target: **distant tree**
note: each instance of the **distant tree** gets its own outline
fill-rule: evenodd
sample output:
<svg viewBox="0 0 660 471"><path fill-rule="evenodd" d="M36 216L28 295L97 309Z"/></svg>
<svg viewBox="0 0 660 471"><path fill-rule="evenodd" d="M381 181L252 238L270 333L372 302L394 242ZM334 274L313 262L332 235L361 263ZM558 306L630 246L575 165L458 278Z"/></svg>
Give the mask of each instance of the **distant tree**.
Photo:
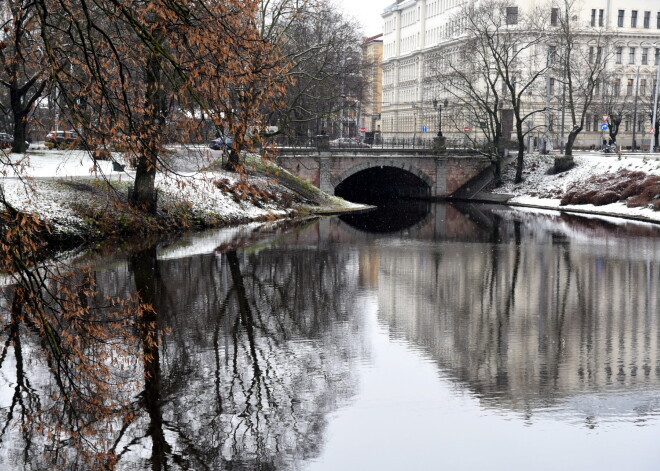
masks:
<svg viewBox="0 0 660 471"><path fill-rule="evenodd" d="M270 39L290 64L287 74L292 83L287 90L284 101L284 106L273 111L269 120L278 123L284 132L296 135L306 135L310 132L318 133L325 122L329 122L348 106L355 107L362 96L364 85L362 73L362 37L359 27L355 21L347 18L337 7L324 0L304 1L282 0L275 3L268 2L268 14L264 16L270 19L263 34Z"/></svg>
<svg viewBox="0 0 660 471"><path fill-rule="evenodd" d="M2 108L10 115L14 139L12 148L12 152L19 153L25 153L29 118L37 102L43 95L47 88L49 80L39 33L39 22L35 2L31 0L5 0L0 5L0 85L6 92L5 98L9 100Z"/></svg>
<svg viewBox="0 0 660 471"><path fill-rule="evenodd" d="M491 46L492 32L489 28L478 28L468 19L467 26L467 38L450 53L428 57L430 72L427 82L432 90L436 90L441 106L443 100L451 100L453 109L462 109L460 116L456 113L449 115L445 106L446 121L452 120L458 129L465 123L465 114L469 115L468 122L481 122L480 128L488 143L483 150L490 158L494 165L496 182L501 183L502 154L500 146L503 139L502 114L506 106L501 77L493 65ZM469 15L474 12L468 7L460 13L460 17Z"/></svg>
<svg viewBox="0 0 660 471"><path fill-rule="evenodd" d="M599 101L594 107L602 117L604 115L610 116L607 121L609 138L615 142L621 129L621 125L628 116L632 114L634 96L633 98L626 94L622 94L621 91L616 89L613 82L615 79L608 74L604 74L600 84L598 86L602 91ZM598 120L599 124L602 121Z"/></svg>
<svg viewBox="0 0 660 471"><path fill-rule="evenodd" d="M610 43L602 28L593 28L589 32L590 41L585 42L584 37L585 30L579 26L575 19L578 13L578 6L576 0L563 0L558 3L559 12L558 19L558 27L553 38L557 45L557 57L559 61L566 90L567 108L570 129L565 148L565 155L572 156L573 147L578 136L585 127L587 114L592 108L595 97L595 90L599 83L603 82L608 61L612 54L609 47ZM616 96L617 90L612 91Z"/></svg>
<svg viewBox="0 0 660 471"><path fill-rule="evenodd" d="M482 116L479 120L484 123L483 128L492 145L491 153L497 166L501 166L499 139L508 139L504 131L505 125L513 128L518 144L515 181L521 182L524 161L525 139L530 130L524 127L524 122L546 109L545 105L535 103L529 99L530 93L535 91L541 79L551 66L544 51L547 38L544 16L535 10L528 14L519 13L518 8L500 0L490 0L483 2L471 3L464 7L455 20L461 24L465 32L461 39L464 43L463 49L449 52L445 60L453 78L450 84L451 94L460 100L460 109Z"/></svg>

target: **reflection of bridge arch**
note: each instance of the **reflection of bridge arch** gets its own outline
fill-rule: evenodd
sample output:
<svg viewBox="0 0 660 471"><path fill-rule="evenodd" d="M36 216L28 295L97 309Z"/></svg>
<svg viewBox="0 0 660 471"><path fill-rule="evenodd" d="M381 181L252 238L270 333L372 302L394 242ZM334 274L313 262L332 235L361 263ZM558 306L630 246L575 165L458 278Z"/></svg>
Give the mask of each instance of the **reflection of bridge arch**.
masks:
<svg viewBox="0 0 660 471"><path fill-rule="evenodd" d="M404 160L396 159L376 159L363 162L355 165L341 173L338 177L332 177L331 182L334 189L340 184L352 176L360 172L371 169L386 168L384 167L395 168L407 172L413 175L423 182L430 191L435 185L434 179L425 172L415 166Z"/></svg>
<svg viewBox="0 0 660 471"><path fill-rule="evenodd" d="M405 234L423 232L424 227L429 224L433 224L435 220L435 207L428 202L394 202L372 211L355 214L345 214L338 217L344 224L340 227L344 230L351 229L350 233L373 233L388 234L392 236L404 236Z"/></svg>

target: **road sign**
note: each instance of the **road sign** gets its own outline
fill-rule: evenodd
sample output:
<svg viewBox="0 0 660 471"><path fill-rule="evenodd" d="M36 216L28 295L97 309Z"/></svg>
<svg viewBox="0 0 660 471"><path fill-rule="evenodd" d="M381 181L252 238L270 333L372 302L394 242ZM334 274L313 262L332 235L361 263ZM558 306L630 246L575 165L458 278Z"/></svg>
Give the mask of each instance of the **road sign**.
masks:
<svg viewBox="0 0 660 471"><path fill-rule="evenodd" d="M465 126L463 130L466 133L470 132L471 129L469 128L471 127Z"/></svg>
<svg viewBox="0 0 660 471"><path fill-rule="evenodd" d="M608 125L606 123L602 123L604 124L601 124L601 130L603 131L607 131L608 129Z"/></svg>
<svg viewBox="0 0 660 471"><path fill-rule="evenodd" d="M655 129L653 128L651 128L649 132L650 135L654 135L655 133Z"/></svg>
<svg viewBox="0 0 660 471"><path fill-rule="evenodd" d="M607 122L609 120L610 116L611 115L602 115L602 120L603 122Z"/></svg>
<svg viewBox="0 0 660 471"><path fill-rule="evenodd" d="M361 133L365 133L366 132L366 128L365 127L361 127L360 130Z"/></svg>
<svg viewBox="0 0 660 471"><path fill-rule="evenodd" d="M427 127L428 126L424 125L422 127L422 132L425 133L427 132Z"/></svg>

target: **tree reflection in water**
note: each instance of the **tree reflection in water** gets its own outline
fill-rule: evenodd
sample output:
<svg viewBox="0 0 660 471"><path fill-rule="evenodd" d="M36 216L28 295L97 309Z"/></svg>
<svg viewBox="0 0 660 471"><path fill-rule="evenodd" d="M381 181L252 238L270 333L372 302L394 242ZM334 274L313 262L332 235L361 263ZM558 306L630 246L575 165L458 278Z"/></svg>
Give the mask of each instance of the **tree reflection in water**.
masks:
<svg viewBox="0 0 660 471"><path fill-rule="evenodd" d="M550 405L578 400L582 393L659 389L660 297L654 288L660 283L658 267L648 261L660 258L656 233L554 215L533 215L501 209L472 208L465 212L439 205L434 217L402 234L377 234L378 244L369 244L369 235L330 219L303 231L292 231L272 246L166 258L154 247L141 248L127 259L50 281L50 293L66 286L67 300L80 316L60 317L55 310L43 310L44 319L30 315L19 287L5 288L0 306L3 324L0 363L3 377L1 467L11 469L286 469L319 453L327 413L356 391L353 360L363 352L360 317L353 312L357 290L368 293L389 333L424 349L461 389L471 391L487 407L519 410L528 422ZM603 417L597 410L584 415L586 426L595 427ZM642 404L634 410L640 416L657 413L652 404Z"/></svg>
<svg viewBox="0 0 660 471"><path fill-rule="evenodd" d="M85 294L79 301L96 310L108 297L125 298L133 293L135 318L125 324L125 336L115 335L117 363L102 392L92 375L80 375L75 382L62 383L57 366L50 363L40 343L40 334L20 316L20 299L7 290L5 341L1 365L5 376L13 366L14 399L5 406L1 462L9 469L44 469L50 463L62 463L61 469L108 469L134 466L140 469L281 469L289 462L317 455L324 427L324 414L354 390L349 358L362 346L350 344L345 330L350 331L347 300L357 281L347 274L347 256L330 251L302 251L294 255L276 250L263 252L258 256L233 251L159 262L155 246L133 253L126 264L92 272L94 284L103 294L95 294L89 286L69 280L70 286ZM49 398L55 387L64 395L69 387L88 389L92 386L113 408L86 418L94 427L77 428L59 406L60 397ZM28 349L34 378L26 376L24 350ZM87 446L71 447L74 430ZM86 350L93 355L99 345Z"/></svg>

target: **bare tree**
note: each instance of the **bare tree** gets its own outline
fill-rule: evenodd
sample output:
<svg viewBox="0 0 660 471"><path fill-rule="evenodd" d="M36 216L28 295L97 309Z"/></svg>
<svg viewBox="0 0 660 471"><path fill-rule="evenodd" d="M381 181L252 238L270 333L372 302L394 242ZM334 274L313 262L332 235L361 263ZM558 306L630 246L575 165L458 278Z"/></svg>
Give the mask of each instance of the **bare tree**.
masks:
<svg viewBox="0 0 660 471"><path fill-rule="evenodd" d="M604 30L600 28L593 28L587 31L577 23L578 6L576 0L564 0L559 3L560 13L558 17L558 28L554 37L558 50L558 59L562 68L566 92L567 106L570 130L565 147L565 156L572 156L572 150L578 136L585 127L587 114L591 108L595 97L595 90L599 83L603 82L607 63L612 53L609 49L609 40L604 34ZM589 32L588 39L585 39L585 32Z"/></svg>
<svg viewBox="0 0 660 471"><path fill-rule="evenodd" d="M268 1L269 14L265 15L270 21L264 33L278 48L291 64L288 73L292 83L286 94L284 106L272 112L269 120L278 123L283 132L298 135L318 134L329 120L347 106L347 100L360 100L363 90L361 36L359 27L354 20L347 19L338 8L325 0L312 0L301 2L288 0L273 3Z"/></svg>
<svg viewBox="0 0 660 471"><path fill-rule="evenodd" d="M449 54L450 71L466 71L455 80L462 85L462 90L454 89L453 95L465 95L465 101L471 101L471 109L487 117L484 129L491 142L510 139L511 129L515 134L518 145L515 182L521 182L524 159L525 139L530 129L523 128L525 122L546 109L544 104L536 103L530 98L539 82L551 65L542 51L546 48L547 35L545 20L546 16L535 10L525 14L519 13L518 7L511 7L509 3L499 0L490 0L467 5L455 20L464 25L466 47L472 50L460 52L477 54L476 59L460 53ZM495 156L494 160L499 163L500 157ZM499 149L495 147L495 154L499 153ZM477 79L475 83L466 82Z"/></svg>
<svg viewBox="0 0 660 471"><path fill-rule="evenodd" d="M49 81L39 34L39 25L36 7L34 0L8 0L0 4L0 61L0 85L7 90L8 106L3 107L10 114L14 138L11 152L24 153L26 149L26 142L29 117L38 101L43 95L48 85Z"/></svg>
<svg viewBox="0 0 660 471"><path fill-rule="evenodd" d="M622 93L620 82L616 83L616 78L614 74L604 73L599 83L597 83L594 90L595 98L599 102L594 104L594 109L598 110L600 116L610 116L607 120L609 137L615 143L618 135L621 130L621 126L625 119L633 114L634 104L634 93ZM600 121L593 120L595 123Z"/></svg>

